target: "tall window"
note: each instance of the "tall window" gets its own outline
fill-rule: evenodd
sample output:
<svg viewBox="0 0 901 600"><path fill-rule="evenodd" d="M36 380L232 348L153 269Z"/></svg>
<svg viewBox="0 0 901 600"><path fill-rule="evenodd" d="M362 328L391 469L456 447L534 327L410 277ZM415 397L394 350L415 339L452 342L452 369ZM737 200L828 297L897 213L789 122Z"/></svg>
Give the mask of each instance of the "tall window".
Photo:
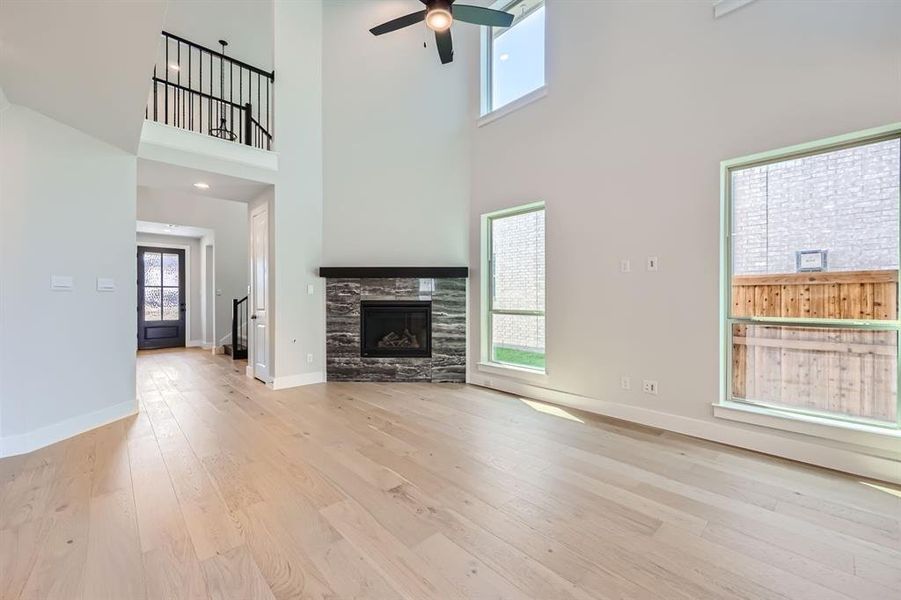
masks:
<svg viewBox="0 0 901 600"><path fill-rule="evenodd" d="M545 211L543 205L537 204L485 216L488 286L487 303L487 348L490 362L512 365L541 371L545 370Z"/></svg>
<svg viewBox="0 0 901 600"><path fill-rule="evenodd" d="M499 9L515 15L512 26L508 28L488 28L487 80L488 90L484 112L491 112L545 85L545 0L517 0L511 3L494 5Z"/></svg>
<svg viewBox="0 0 901 600"><path fill-rule="evenodd" d="M782 410L893 427L898 427L899 277L899 229L901 185L901 132L895 132L727 166L727 311L726 319L728 399Z"/></svg>

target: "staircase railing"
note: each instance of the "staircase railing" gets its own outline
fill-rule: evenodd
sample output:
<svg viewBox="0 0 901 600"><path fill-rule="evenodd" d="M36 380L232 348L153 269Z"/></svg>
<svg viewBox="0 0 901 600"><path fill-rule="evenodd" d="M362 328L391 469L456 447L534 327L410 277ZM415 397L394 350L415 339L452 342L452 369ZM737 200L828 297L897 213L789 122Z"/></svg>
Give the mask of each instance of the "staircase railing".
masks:
<svg viewBox="0 0 901 600"><path fill-rule="evenodd" d="M152 91L145 110L146 119L271 151L274 125L272 110L275 74L225 55L223 51L213 50L170 33L162 31L163 46L152 76Z"/></svg>
<svg viewBox="0 0 901 600"><path fill-rule="evenodd" d="M243 299L233 299L232 328L232 355L233 359L246 359L248 354L247 350L248 330L248 298L246 295Z"/></svg>

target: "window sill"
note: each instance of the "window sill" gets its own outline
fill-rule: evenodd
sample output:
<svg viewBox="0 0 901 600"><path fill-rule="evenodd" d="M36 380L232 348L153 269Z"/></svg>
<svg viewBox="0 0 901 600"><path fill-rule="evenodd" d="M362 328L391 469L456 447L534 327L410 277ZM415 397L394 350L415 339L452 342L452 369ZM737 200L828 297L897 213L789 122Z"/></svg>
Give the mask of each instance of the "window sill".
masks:
<svg viewBox="0 0 901 600"><path fill-rule="evenodd" d="M477 365L478 370L482 372L489 373L523 379L538 380L545 378L547 375L547 371L492 362L479 362Z"/></svg>
<svg viewBox="0 0 901 600"><path fill-rule="evenodd" d="M858 423L846 422L815 416L784 412L779 410L730 401L725 401L713 405L714 416L718 418L786 431L872 448L890 451L897 456L901 440L901 430L893 429Z"/></svg>
<svg viewBox="0 0 901 600"><path fill-rule="evenodd" d="M513 101L480 117L477 122L477 126L481 127L501 118L509 114L546 96L547 94L547 86L545 85Z"/></svg>

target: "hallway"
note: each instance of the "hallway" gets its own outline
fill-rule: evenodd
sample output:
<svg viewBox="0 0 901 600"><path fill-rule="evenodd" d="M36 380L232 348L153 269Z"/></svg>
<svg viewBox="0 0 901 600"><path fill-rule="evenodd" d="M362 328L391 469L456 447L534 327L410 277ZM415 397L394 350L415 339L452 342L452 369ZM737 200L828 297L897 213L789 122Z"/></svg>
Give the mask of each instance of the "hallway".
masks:
<svg viewBox="0 0 901 600"><path fill-rule="evenodd" d="M901 539L898 520L901 492L886 485L645 428L619 423L471 386L415 384L323 384L275 392L244 376L244 364L194 349L141 352L138 359L139 414L31 454L0 460L0 598L105 598L511 598L888 598L901 591Z"/></svg>

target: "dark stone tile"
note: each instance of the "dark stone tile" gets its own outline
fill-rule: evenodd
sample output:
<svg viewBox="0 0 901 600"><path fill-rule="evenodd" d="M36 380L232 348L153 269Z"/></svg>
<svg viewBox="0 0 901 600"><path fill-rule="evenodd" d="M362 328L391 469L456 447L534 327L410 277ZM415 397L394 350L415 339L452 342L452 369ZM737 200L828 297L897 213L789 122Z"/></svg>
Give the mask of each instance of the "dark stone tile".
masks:
<svg viewBox="0 0 901 600"><path fill-rule="evenodd" d="M363 297L392 297L396 295L396 280L392 278L367 278L361 280L361 293Z"/></svg>
<svg viewBox="0 0 901 600"><path fill-rule="evenodd" d="M419 297L420 293L420 279L416 278L399 278L395 280L395 296L402 298L412 298Z"/></svg>
<svg viewBox="0 0 901 600"><path fill-rule="evenodd" d="M326 367L328 381L368 381L372 382L421 381L460 383L465 381L466 367L466 297L467 279L461 278L431 280L423 289L421 279L409 278L328 279L326 287L327 314L326 320L327 354ZM423 290L432 287L432 336L433 358L362 358L359 354L360 301L362 297L382 297L411 298L423 295Z"/></svg>

